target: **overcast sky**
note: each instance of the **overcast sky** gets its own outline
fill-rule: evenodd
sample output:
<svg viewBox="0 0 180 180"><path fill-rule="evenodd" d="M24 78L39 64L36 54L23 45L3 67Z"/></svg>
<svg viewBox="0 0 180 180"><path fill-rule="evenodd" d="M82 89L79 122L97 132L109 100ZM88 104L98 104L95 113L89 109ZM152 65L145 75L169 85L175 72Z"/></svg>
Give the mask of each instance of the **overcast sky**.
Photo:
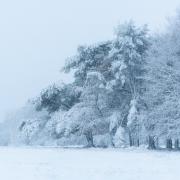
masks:
<svg viewBox="0 0 180 180"><path fill-rule="evenodd" d="M66 57L73 55L76 51L77 46L81 44L87 44L112 38L113 34L113 30L116 25L126 20L133 19L139 24L148 23L151 29L160 31L164 28L167 17L173 15L180 3L180 0L5 0L1 0L0 3L0 86L0 119L2 119L7 112L20 107L25 103L28 98L36 96L41 90L53 82L60 80L68 81L69 77L66 77L59 72L65 61Z"/></svg>

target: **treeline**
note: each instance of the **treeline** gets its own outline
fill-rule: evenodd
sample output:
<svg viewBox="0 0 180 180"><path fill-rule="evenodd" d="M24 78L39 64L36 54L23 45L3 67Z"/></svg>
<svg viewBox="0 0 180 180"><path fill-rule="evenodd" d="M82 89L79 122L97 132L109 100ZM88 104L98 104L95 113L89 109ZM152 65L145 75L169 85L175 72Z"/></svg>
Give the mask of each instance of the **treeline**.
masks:
<svg viewBox="0 0 180 180"><path fill-rule="evenodd" d="M42 91L39 97L29 101L23 109L13 115L5 122L7 129L8 143L17 143L31 145L35 144L44 145L84 145L90 147L109 147L107 146L120 147L147 145L152 149L156 148L166 143L167 148L172 148L173 140L175 141L175 148L179 147L180 129L180 23L180 12L176 17L171 20L165 33L156 35L152 35L148 30L147 26L138 27L132 22L124 23L116 28L114 39L88 46L80 46L77 51L76 55L68 58L62 71L66 73L74 71L74 82L70 84L55 84Z"/></svg>

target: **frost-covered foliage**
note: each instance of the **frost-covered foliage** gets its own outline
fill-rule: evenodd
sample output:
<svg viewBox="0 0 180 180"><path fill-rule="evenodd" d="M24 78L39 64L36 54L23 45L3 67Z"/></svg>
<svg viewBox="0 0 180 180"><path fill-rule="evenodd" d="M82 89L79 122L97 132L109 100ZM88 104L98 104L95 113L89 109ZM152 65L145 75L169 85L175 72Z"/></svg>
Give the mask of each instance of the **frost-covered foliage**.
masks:
<svg viewBox="0 0 180 180"><path fill-rule="evenodd" d="M90 132L92 137L95 125L102 121L107 123L108 128L111 135L112 143L113 145L113 137L118 129L124 128L124 133L127 133L128 126L127 125L128 121L136 121L134 117L131 118L127 118L129 113L134 111L130 109L136 108L131 105L133 101L139 102L139 96L142 91L145 59L149 45L149 39L147 35L147 30L145 27L141 28L137 28L132 22L119 26L116 32L116 36L114 40L103 43L93 46L79 48L77 56L70 58L64 68L65 71L68 72L73 69L75 69L75 82L78 86L83 87L81 98L81 102L70 109L70 118L75 126L70 128L79 131L80 127L76 124L80 118L81 125L85 126ZM81 109L78 114L77 111ZM91 123L89 123L89 117ZM81 122L85 122L85 125ZM126 143L128 143L126 137ZM86 117L84 121L84 116Z"/></svg>
<svg viewBox="0 0 180 180"><path fill-rule="evenodd" d="M144 113L146 114L144 124L148 133L158 137L165 138L178 138L180 134L179 128L180 122L180 110L179 112L180 104L179 98L180 96L180 62L179 60L180 56L179 51L180 53L180 36L178 30L180 26L180 19L179 14L176 18L171 21L171 25L167 32L164 35L155 37L153 45L149 53L146 78L147 79L145 96L144 96L147 108L148 108Z"/></svg>
<svg viewBox="0 0 180 180"><path fill-rule="evenodd" d="M75 103L79 102L79 99L81 92L80 88L78 88L72 84L68 84L68 85L63 84L57 85L55 84L51 86L43 91L42 90L40 97L35 101L36 107L37 105L37 110L47 109L48 112L51 113L55 112L59 110L69 110Z"/></svg>
<svg viewBox="0 0 180 180"><path fill-rule="evenodd" d="M144 67L145 59L149 45L149 39L147 35L147 27L145 26L142 28L137 28L132 21L119 26L116 30L116 37L113 43L112 48L109 55L112 60L113 60L111 68L112 71L116 82L116 86L121 87L123 87L126 82L128 86L128 90L132 93L133 96L137 96L138 92L142 89L138 86L141 86L142 80L142 76L144 72Z"/></svg>
<svg viewBox="0 0 180 180"><path fill-rule="evenodd" d="M110 74L109 74L108 70L110 66L110 62L107 60L105 60L108 55L110 50L111 50L111 46L112 42L111 41L107 41L109 42L100 43L96 45L88 46L80 46L77 51L77 55L67 59L66 64L63 69L63 71L68 72L74 69L75 69L75 74L74 72L75 79L75 83L82 87L84 83L85 83L87 75L87 73L92 71L101 73L105 78L110 78Z"/></svg>
<svg viewBox="0 0 180 180"><path fill-rule="evenodd" d="M38 98L30 102L20 111L2 125L7 125L9 121L11 126L6 134L7 138L2 139L3 144L7 144L10 142L18 142L26 144L57 145L82 145L102 147L107 147L111 146L120 147L125 147L135 145L146 144L148 139L153 149L156 146L154 140L159 138L168 139L177 139L180 135L180 60L180 36L179 32L180 24L180 15L171 21L168 31L162 35L149 36L147 26L138 27L132 22L121 24L116 29L114 39L93 45L79 47L75 56L68 58L64 67L63 71L67 73L74 71L74 82L70 84L53 85L43 91Z"/></svg>
<svg viewBox="0 0 180 180"><path fill-rule="evenodd" d="M115 146L119 147L128 145L131 137L135 133L138 122L138 107L140 94L142 90L146 52L149 46L149 39L147 35L147 31L145 27L137 28L132 22L117 26L114 40L104 42L90 46L83 46L79 47L76 55L68 59L66 64L63 69L66 73L72 70L74 71L74 82L70 84L53 85L43 91L38 98L30 102L22 112L22 117L19 117L13 132L16 134L15 138L26 144L46 144L45 140L53 139L58 141L63 138L80 137L85 136L88 146L98 145L97 140L94 144L94 136L105 136L110 138L101 146ZM103 144L101 140L98 143Z"/></svg>
<svg viewBox="0 0 180 180"><path fill-rule="evenodd" d="M116 148L117 147L125 147L129 146L129 136L128 131L124 128L120 126L119 127L116 132L113 138L113 142Z"/></svg>
<svg viewBox="0 0 180 180"><path fill-rule="evenodd" d="M6 128L7 126L7 131L6 135L8 139L8 144L25 144L27 145L35 143L38 139L37 137L40 136L41 132L42 132L45 125L49 119L50 118L47 111L43 111L37 112L35 106L32 104L28 102L23 108L18 111L8 115L5 122L3 122L3 124Z"/></svg>
<svg viewBox="0 0 180 180"><path fill-rule="evenodd" d="M28 109L26 109L27 113L26 116L22 117L20 126L18 128L19 130L17 134L19 139L20 139L22 143L28 144L32 144L38 140L37 137L41 136L41 132L42 133L45 126L49 118L50 118L47 112L46 111L42 111L37 113L37 111L33 108L35 107L31 107Z"/></svg>
<svg viewBox="0 0 180 180"><path fill-rule="evenodd" d="M84 85L82 93L80 98L80 102L73 106L70 110L65 113L64 114L62 119L58 127L59 134L69 135L72 134L76 134L76 133L80 135L84 134L87 138L88 146L93 146L93 135L108 132L108 121L106 120L107 108L107 91L105 87L105 82L103 76L99 73L95 72L91 72L87 74L87 78Z"/></svg>

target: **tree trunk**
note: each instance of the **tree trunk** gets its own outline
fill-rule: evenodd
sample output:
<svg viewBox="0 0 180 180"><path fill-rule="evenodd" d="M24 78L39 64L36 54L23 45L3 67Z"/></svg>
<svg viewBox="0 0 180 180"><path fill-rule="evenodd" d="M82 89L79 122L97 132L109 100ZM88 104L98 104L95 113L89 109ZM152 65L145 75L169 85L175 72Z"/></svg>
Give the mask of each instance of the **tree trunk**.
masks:
<svg viewBox="0 0 180 180"><path fill-rule="evenodd" d="M86 132L85 134L87 141L88 142L87 147L94 147L93 138L92 132Z"/></svg>
<svg viewBox="0 0 180 180"><path fill-rule="evenodd" d="M129 144L131 148L133 145L133 140L129 131Z"/></svg>
<svg viewBox="0 0 180 180"><path fill-rule="evenodd" d="M140 142L139 139L134 138L132 141L133 145L133 146L138 147L140 146Z"/></svg>
<svg viewBox="0 0 180 180"><path fill-rule="evenodd" d="M174 146L176 150L179 150L179 139L176 139L175 142Z"/></svg>
<svg viewBox="0 0 180 180"><path fill-rule="evenodd" d="M157 150L159 147L159 139L158 136L155 140L155 146Z"/></svg>
<svg viewBox="0 0 180 180"><path fill-rule="evenodd" d="M134 138L133 140L129 127L128 129L129 139L129 143L130 147L134 146L135 145L134 142Z"/></svg>
<svg viewBox="0 0 180 180"><path fill-rule="evenodd" d="M150 150L156 149L154 137L150 136L148 138L148 149L152 149Z"/></svg>
<svg viewBox="0 0 180 180"><path fill-rule="evenodd" d="M115 146L113 139L115 134L117 130L116 126L115 128L113 128L110 132L111 143L112 147L116 147Z"/></svg>
<svg viewBox="0 0 180 180"><path fill-rule="evenodd" d="M137 147L141 146L140 145L140 142L138 138L137 140Z"/></svg>
<svg viewBox="0 0 180 180"><path fill-rule="evenodd" d="M172 138L171 140L170 138L166 140L166 148L170 150L172 150L173 146L172 148Z"/></svg>

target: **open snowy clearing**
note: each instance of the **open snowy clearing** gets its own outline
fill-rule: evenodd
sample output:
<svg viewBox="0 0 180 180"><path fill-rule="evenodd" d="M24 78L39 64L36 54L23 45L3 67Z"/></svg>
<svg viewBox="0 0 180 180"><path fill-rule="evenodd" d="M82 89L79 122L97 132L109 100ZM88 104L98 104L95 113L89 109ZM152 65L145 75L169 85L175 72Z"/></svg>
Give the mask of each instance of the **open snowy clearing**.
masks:
<svg viewBox="0 0 180 180"><path fill-rule="evenodd" d="M155 152L143 150L131 150L109 149L69 149L47 148L0 148L0 179L5 180L153 180L171 180L180 179L180 152Z"/></svg>

